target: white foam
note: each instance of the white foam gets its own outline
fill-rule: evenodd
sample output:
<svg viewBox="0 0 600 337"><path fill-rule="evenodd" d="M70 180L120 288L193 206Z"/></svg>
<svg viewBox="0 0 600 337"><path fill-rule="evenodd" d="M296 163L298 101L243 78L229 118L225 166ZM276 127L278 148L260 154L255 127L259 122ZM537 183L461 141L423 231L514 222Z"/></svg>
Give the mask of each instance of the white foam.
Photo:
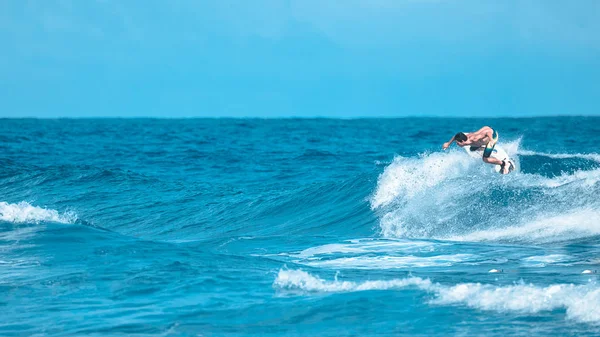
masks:
<svg viewBox="0 0 600 337"><path fill-rule="evenodd" d="M600 288L592 284L583 285L565 284L558 284L541 287L529 284L523 284L507 286L484 285L477 283L462 283L451 287L440 286L435 290L436 298L430 303L444 305L462 305L483 310L502 312L516 312L534 314L539 312L565 308L568 318L583 322L600 322Z"/></svg>
<svg viewBox="0 0 600 337"><path fill-rule="evenodd" d="M530 222L521 225L502 228L479 231L460 236L447 237L447 239L453 241L522 241L553 242L586 237L600 234L600 216L600 210L586 208L582 208L569 212L571 213L549 216L542 216Z"/></svg>
<svg viewBox="0 0 600 337"><path fill-rule="evenodd" d="M565 284L556 284L545 286L537 286L530 284L520 284L504 286L498 286L490 284L470 283L460 283L453 286L442 285L417 277L410 277L402 279L381 280L357 282L336 280L328 281L312 275L302 270L285 270L281 269L272 285L278 289L296 291L307 293L316 292L334 293L339 292L353 292L375 290L395 290L412 287L431 293L435 296L429 303L433 305L462 305L481 310L501 312L515 312L525 314L532 314L559 309L566 309L567 318L582 322L589 322L596 323L600 322L600 288L593 283L583 285Z"/></svg>
<svg viewBox="0 0 600 337"><path fill-rule="evenodd" d="M469 254L456 254L454 255L442 255L426 257L416 256L366 256L342 258L318 261L298 262L299 263L315 267L321 267L343 269L392 269L415 268L450 266L462 262L471 260L478 256Z"/></svg>
<svg viewBox="0 0 600 337"><path fill-rule="evenodd" d="M6 202L0 202L0 221L4 221L16 223L24 223L28 222L37 223L44 221L63 223L67 224L74 223L77 219L76 213L68 212L61 214L55 210L33 206L27 202L23 201L16 204L10 204Z"/></svg>
<svg viewBox="0 0 600 337"><path fill-rule="evenodd" d="M280 289L308 292L351 292L373 290L383 290L404 288L410 286L418 286L424 288L431 286L430 280L414 277L403 279L398 279L375 281L356 282L335 280L333 281L327 281L301 270L285 270L281 269L279 272L273 286Z"/></svg>

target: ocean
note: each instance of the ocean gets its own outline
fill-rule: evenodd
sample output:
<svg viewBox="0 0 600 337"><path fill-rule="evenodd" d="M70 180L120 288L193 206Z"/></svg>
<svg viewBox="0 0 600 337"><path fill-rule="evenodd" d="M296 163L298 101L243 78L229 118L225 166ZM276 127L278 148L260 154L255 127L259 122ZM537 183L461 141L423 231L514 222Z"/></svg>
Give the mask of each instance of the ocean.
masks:
<svg viewBox="0 0 600 337"><path fill-rule="evenodd" d="M600 117L549 117L484 119L436 118L358 119L0 119L0 336L600 336L600 243ZM458 131L472 132L487 124L500 132L499 144L517 161L519 170L504 176L456 146L444 152L440 146Z"/></svg>

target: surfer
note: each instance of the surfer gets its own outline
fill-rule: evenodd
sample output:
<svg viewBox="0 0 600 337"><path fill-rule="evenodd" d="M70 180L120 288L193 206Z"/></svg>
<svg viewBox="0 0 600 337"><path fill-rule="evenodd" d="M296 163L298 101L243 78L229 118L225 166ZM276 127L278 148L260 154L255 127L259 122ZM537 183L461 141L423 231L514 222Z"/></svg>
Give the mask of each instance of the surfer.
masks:
<svg viewBox="0 0 600 337"><path fill-rule="evenodd" d="M500 173L504 174L508 174L514 169L514 165L510 159L506 158L502 160L491 156L499 137L497 131L488 126L485 126L475 132L471 133L466 133L460 132L454 135L448 142L443 144L443 149L446 150L454 141L458 146L463 147L469 145L471 151L476 151L477 149L484 148L482 158L485 163L496 165L500 165Z"/></svg>

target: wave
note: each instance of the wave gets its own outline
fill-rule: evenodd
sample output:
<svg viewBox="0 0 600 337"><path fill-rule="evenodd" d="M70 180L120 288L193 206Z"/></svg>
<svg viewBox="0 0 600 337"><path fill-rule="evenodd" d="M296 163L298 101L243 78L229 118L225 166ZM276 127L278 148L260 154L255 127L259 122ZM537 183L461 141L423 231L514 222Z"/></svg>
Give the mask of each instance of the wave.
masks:
<svg viewBox="0 0 600 337"><path fill-rule="evenodd" d="M72 224L76 222L78 218L75 213L70 211L62 213L62 214L55 210L43 208L31 205L27 202L23 201L15 204L4 202L0 202L0 221L3 221L15 223L29 223L50 222L54 222L66 224Z"/></svg>
<svg viewBox="0 0 600 337"><path fill-rule="evenodd" d="M301 270L285 270L281 269L273 283L273 287L282 291L301 294L312 293L327 293L354 292L376 290L398 290L408 288L414 288L433 294L434 298L427 302L432 305L459 305L481 310L505 313L533 314L560 309L566 309L566 317L580 322L595 323L600 323L600 308L597 304L600 300L600 288L595 282L581 285L571 284L554 284L546 286L539 286L524 283L501 286L491 284L471 283L461 283L451 286L434 283L430 280L417 277L409 277L400 279L382 280L373 280L361 282L341 281L336 278L332 281L328 281Z"/></svg>
<svg viewBox="0 0 600 337"><path fill-rule="evenodd" d="M106 168L88 164L69 164L42 166L13 162L9 165L15 169L0 178L0 186L5 200L37 200L46 204L51 203L55 194L65 193L60 202L85 212L88 220L110 230L126 235L134 235L155 240L176 240L180 239L197 240L215 239L237 235L287 235L294 232L344 232L347 238L353 235L367 236L372 233L372 228L364 225L376 220L365 201L372 185L371 176L368 172L346 177L340 172L340 179L317 179L308 183L295 183L304 179L291 169L288 173L279 172L272 179L262 178L243 184L232 184L233 180L206 179L197 181L195 177L181 177L177 173L151 172L143 168L134 168L140 172L121 168ZM52 213L52 209L36 208L25 202L10 206L4 205L1 220L12 222L43 221L74 222L77 216L70 213ZM23 193L23 186L27 186L27 191Z"/></svg>
<svg viewBox="0 0 600 337"><path fill-rule="evenodd" d="M199 240L228 238L233 235L247 235L332 234L341 239L381 235L385 238L414 238L467 241L524 241L547 242L569 239L578 239L600 234L598 227L590 219L597 218L600 203L595 196L600 192L600 168L566 173L551 177L529 172L519 172L504 176L497 175L490 166L468 156L463 150L455 150L447 152L426 153L415 157L396 157L382 172L373 191L373 176L369 173L346 176L341 171L337 179L319 179L296 187L292 182L281 185L265 182L255 185L235 187L219 182L192 182L177 180L171 175L148 175L123 169L101 169L91 165L65 165L40 168L34 167L20 173L18 178L4 179L3 191L7 199L19 200L28 199L44 200L56 188L74 188L62 202L86 211L94 222L125 235L135 234L158 240ZM34 206L24 203L2 205L1 220L10 222L47 221L70 223L77 221L77 215ZM540 153L518 150L519 140L502 146L512 155L545 157ZM35 194L20 194L23 184L35 187ZM104 186L114 186L125 193L108 193ZM593 158L599 155L552 155ZM160 195L163 200L156 203L153 195Z"/></svg>
<svg viewBox="0 0 600 337"><path fill-rule="evenodd" d="M461 151L454 150L447 153L433 153L411 158L397 157L379 176L377 186L370 199L371 209L379 216L380 233L386 238L418 238L465 241L500 241L551 242L577 239L600 235L600 224L593 220L600 217L600 168L593 166L587 170L582 169L571 172L555 172L551 177L533 172L515 172L505 176L498 175L486 165L469 157ZM516 154L539 155L539 153L518 150L518 140L504 147L512 157ZM600 159L600 155L562 154L553 159L569 158ZM535 166L544 167L546 158L542 154Z"/></svg>

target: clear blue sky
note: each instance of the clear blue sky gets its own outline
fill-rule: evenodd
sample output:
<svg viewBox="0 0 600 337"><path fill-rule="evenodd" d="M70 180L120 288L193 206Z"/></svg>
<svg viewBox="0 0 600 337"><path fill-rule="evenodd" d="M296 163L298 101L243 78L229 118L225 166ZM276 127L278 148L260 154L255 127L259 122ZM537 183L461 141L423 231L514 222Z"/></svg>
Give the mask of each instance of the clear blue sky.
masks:
<svg viewBox="0 0 600 337"><path fill-rule="evenodd" d="M563 1L547 0L500 1L418 0L145 0L105 1L81 0L5 0L0 2L0 117L33 117L143 116L161 117L250 116L263 117L312 116L348 117L371 116L518 116L541 115L600 115L600 0Z"/></svg>

